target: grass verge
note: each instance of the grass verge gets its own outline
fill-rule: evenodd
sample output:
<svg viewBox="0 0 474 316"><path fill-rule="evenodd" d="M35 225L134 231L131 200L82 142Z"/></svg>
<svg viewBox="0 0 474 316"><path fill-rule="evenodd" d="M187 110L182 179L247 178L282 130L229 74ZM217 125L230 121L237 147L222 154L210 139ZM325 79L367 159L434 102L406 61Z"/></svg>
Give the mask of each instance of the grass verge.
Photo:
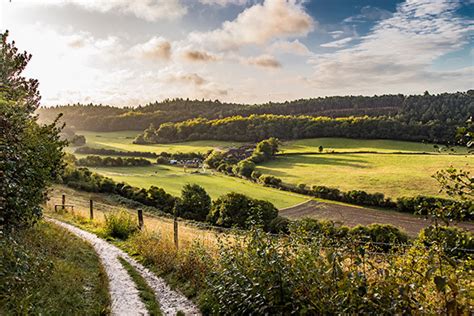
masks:
<svg viewBox="0 0 474 316"><path fill-rule="evenodd" d="M119 256L119 260L122 265L127 271L130 276L133 280L136 285L138 292L139 290L139 295L142 301L145 305L147 309L151 316L155 316L162 315L157 301L154 292L148 285L141 275L133 268L133 266L124 259Z"/></svg>
<svg viewBox="0 0 474 316"><path fill-rule="evenodd" d="M0 315L25 315L29 314L42 315L105 315L109 313L110 301L107 277L98 257L92 246L63 229L47 222L41 222L33 227L18 231L11 235L0 237Z"/></svg>

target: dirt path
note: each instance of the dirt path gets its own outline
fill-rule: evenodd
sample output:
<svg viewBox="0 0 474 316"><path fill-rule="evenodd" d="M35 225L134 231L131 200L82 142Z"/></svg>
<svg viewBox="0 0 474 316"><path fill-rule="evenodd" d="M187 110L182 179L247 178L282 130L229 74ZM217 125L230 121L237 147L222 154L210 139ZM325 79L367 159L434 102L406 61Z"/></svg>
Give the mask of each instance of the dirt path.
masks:
<svg viewBox="0 0 474 316"><path fill-rule="evenodd" d="M85 240L91 243L101 259L108 276L112 304L111 309L113 315L148 315L146 308L138 296L138 292L133 281L119 261L117 257L122 257L134 267L142 276L154 291L159 303L163 315L176 315L179 310L187 315L198 315L200 314L196 306L180 293L170 289L163 279L159 278L141 264L137 262L120 249L93 234L66 223L53 219L47 219L50 221L65 228Z"/></svg>
<svg viewBox="0 0 474 316"><path fill-rule="evenodd" d="M366 225L374 223L387 224L391 224L403 229L411 236L416 236L421 229L431 224L431 222L423 217L410 214L393 211L343 205L323 203L312 200L295 206L280 210L279 215L294 219L298 218L309 217L324 220L330 220L342 223L347 226ZM465 222L456 225L474 232L474 224Z"/></svg>

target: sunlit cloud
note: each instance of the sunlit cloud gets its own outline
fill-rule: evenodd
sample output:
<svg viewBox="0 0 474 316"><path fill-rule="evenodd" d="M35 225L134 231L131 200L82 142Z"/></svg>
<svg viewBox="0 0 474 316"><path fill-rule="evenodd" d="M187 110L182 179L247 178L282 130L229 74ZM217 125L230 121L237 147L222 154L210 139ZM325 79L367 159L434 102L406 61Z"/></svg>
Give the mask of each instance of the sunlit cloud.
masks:
<svg viewBox="0 0 474 316"><path fill-rule="evenodd" d="M126 15L134 15L135 17L149 21L156 21L162 19L175 19L181 17L187 13L187 8L178 0L102 0L42 0L38 1L24 0L15 0L15 3L42 6L58 6L73 5L87 10L101 12L101 13L114 12Z"/></svg>
<svg viewBox="0 0 474 316"><path fill-rule="evenodd" d="M254 44L259 45L266 43L272 39L305 36L315 28L315 21L309 14L305 12L304 7L298 1L276 0L267 0L262 4L257 4L244 10L235 20L223 22L221 28L208 32L194 32L190 34L190 41L200 43L208 43L222 49L233 49L238 48L244 45Z"/></svg>

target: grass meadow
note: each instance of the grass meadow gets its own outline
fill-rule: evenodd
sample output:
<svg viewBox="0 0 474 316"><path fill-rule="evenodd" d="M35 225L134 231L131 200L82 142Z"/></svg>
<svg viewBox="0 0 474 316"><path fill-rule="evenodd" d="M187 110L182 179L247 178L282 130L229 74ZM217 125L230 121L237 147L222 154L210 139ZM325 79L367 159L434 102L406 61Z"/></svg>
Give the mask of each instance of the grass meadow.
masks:
<svg viewBox="0 0 474 316"><path fill-rule="evenodd" d="M439 185L431 176L438 170L452 166L474 172L474 160L472 156L464 155L415 155L393 154L334 154L306 155L279 156L272 161L261 164L256 168L264 174L269 174L281 178L284 182L297 184L302 183L309 185L321 185L335 187L345 191L352 190L363 190L369 192L380 192L392 198L403 196L413 196L418 194L439 195Z"/></svg>
<svg viewBox="0 0 474 316"><path fill-rule="evenodd" d="M235 146L239 146L243 143L236 142L216 141L197 141L168 144L162 144L140 145L132 143L136 136L142 132L140 131L99 132L80 131L76 134L84 135L87 141L86 146L97 148L101 148L112 149L120 151L129 151L152 152L156 153L167 152L171 153L180 152L184 153L195 152L200 152L204 153L211 149L220 148L226 148Z"/></svg>
<svg viewBox="0 0 474 316"><path fill-rule="evenodd" d="M385 153L390 152L422 152L433 153L438 152L440 145L437 149L434 144L415 142L377 139L373 140L367 139L328 138L327 138L314 138L310 139L303 139L283 142L281 149L282 153L301 153L318 152L318 147L323 146L324 152L328 152L332 151L339 152L355 152L359 151L370 152L381 152ZM466 149L461 147L453 147L454 152L459 153L466 153Z"/></svg>
<svg viewBox="0 0 474 316"><path fill-rule="evenodd" d="M192 169L185 170L181 167L157 165L147 167L116 167L90 168L90 170L111 178L118 182L123 181L133 186L148 188L153 185L162 188L169 193L176 196L180 196L182 187L187 183L200 185L205 188L209 195L214 199L231 191L244 194L257 199L262 199L270 201L278 208L285 208L305 201L309 198L296 194L262 186L243 179L226 176L209 170L204 173L192 173Z"/></svg>
<svg viewBox="0 0 474 316"><path fill-rule="evenodd" d="M388 140L369 140L337 138L316 138L282 142L281 153L290 155L279 156L276 160L259 165L258 170L265 174L273 175L280 178L285 182L294 184L321 185L336 187L342 190L364 190L368 192L380 192L392 198L421 194L430 195L440 195L437 183L431 176L438 170L452 166L474 171L473 156L467 155L464 148L454 147L452 151L440 151L433 144ZM281 209L304 201L304 197L260 186L241 179L233 178L210 172L203 174L193 174L177 167L169 166L153 166L151 167L116 168L94 168L93 170L119 181L124 181L135 186L148 188L153 185L163 188L173 195L179 195L183 184L194 183L204 186L213 198L231 191L242 193L257 198L269 200ZM240 145L243 143L218 141L198 141L168 144L138 145L131 143L140 131L102 132L77 132L86 136L88 146L126 151L175 152L203 152L215 148L226 148ZM309 155L318 152L318 146L323 146L324 150L322 155ZM427 152L430 155L419 155ZM418 153L412 155L405 153Z"/></svg>

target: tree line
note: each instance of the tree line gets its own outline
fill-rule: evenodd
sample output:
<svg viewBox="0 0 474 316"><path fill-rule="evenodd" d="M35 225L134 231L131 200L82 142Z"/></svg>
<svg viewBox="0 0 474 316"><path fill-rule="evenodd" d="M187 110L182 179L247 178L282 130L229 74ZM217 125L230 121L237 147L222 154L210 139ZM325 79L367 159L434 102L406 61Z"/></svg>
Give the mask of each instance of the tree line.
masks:
<svg viewBox="0 0 474 316"><path fill-rule="evenodd" d="M474 111L474 104L473 100L474 90L470 90L466 92L446 93L434 95L428 94L407 96L400 94L395 95L367 96L338 96L304 99L282 102L271 102L253 105L232 103L223 103L217 100L192 100L180 98L151 103L144 106L120 108L102 105L88 104L76 104L60 106L49 108L40 108L38 111L41 121L52 122L60 113L64 114L62 119L69 126L79 130L104 131L110 131L129 130L131 126L138 130L143 130L152 124L158 127L162 124L170 122L179 122L195 118L204 118L211 120L235 116L242 116L246 117L255 114L262 115L266 114L299 116L303 115L312 116L324 116L333 118L354 116L391 117L406 123L413 123L420 122L426 124L430 122L436 124L458 124L465 121Z"/></svg>
<svg viewBox="0 0 474 316"><path fill-rule="evenodd" d="M404 122L394 118L382 117L356 117L336 118L304 116L258 115L252 115L247 117L237 116L214 120L209 120L202 118L176 123L166 123L156 128L152 125L136 138L134 142L139 144L152 143L167 143L180 141L203 140L250 141L254 142L273 137L285 140L324 137L340 137L362 139L393 139L411 141L425 141L443 143L447 143L452 140L456 131L456 127L439 123Z"/></svg>
<svg viewBox="0 0 474 316"><path fill-rule="evenodd" d="M90 155L83 158L78 159L75 163L79 166L98 167L126 167L145 166L149 166L152 164L149 160L142 158L138 158L130 157L126 158L116 157L103 157Z"/></svg>

